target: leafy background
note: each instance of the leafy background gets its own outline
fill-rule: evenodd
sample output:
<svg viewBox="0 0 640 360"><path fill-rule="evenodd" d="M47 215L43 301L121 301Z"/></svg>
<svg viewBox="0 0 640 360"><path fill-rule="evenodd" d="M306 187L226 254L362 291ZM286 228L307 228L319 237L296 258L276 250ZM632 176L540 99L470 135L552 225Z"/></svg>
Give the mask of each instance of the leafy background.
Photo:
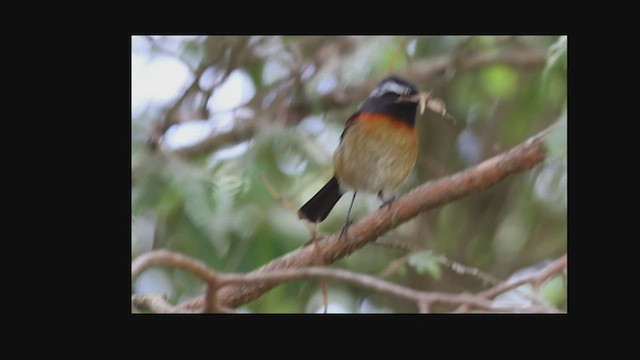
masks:
<svg viewBox="0 0 640 360"><path fill-rule="evenodd" d="M559 122L547 142L550 155L542 165L507 179L489 189L417 217L378 240L395 246L372 244L331 266L372 274L384 274L388 280L418 289L454 292L477 291L488 285L476 276L458 274L442 262L446 258L503 279L530 271L567 252L567 111L567 36L132 36L132 84L132 204L131 227L132 259L148 250L162 248L178 251L202 260L214 269L227 272L248 272L309 241L309 228L297 218L296 210L332 176L331 157L345 122L375 83L392 72L410 78L417 65L433 63L445 57L452 59L447 69L416 85L443 100L456 123L428 111L417 119L421 151L414 171L399 192L403 193L420 183L460 171L519 143L553 123ZM322 305L319 285L312 281L301 281L278 286L238 311L268 313L318 312ZM413 304L347 285L329 282L329 312L415 312ZM204 285L192 275L177 269L151 268L132 283L135 293L165 293L173 303L183 301L203 293ZM519 66L504 62L463 69L455 66L474 56L497 56L504 53L541 54L546 60L537 65ZM549 303L566 311L566 279L556 276L543 285L542 294ZM345 196L319 228L322 233L341 230L351 196ZM356 220L380 206L375 196L358 195L352 216ZM208 147L200 144L221 134L233 135ZM408 255L406 263L386 272L393 261Z"/></svg>

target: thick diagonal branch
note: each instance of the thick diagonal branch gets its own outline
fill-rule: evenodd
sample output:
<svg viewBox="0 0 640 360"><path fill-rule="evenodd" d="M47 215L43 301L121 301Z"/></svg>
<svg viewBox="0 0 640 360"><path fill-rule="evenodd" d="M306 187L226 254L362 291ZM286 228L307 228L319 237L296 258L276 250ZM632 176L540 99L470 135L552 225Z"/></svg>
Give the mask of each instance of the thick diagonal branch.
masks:
<svg viewBox="0 0 640 360"><path fill-rule="evenodd" d="M314 246L301 247L282 256L255 270L254 272L261 272L279 269L296 268L310 266L318 262L318 253L323 255L322 263L329 264L363 247L385 233L423 212L433 209L465 196L482 190L509 176L530 168L544 160L546 155L544 140L551 128L547 128L519 145L466 170L450 176L426 183L414 189L391 204L367 216L358 222L350 226L348 236L340 238L337 234L330 235L317 243L321 251L314 250ZM219 291L221 305L231 307L236 307L256 299L275 285L272 284L250 284L225 287ZM204 297L198 297L180 305L186 310L203 308Z"/></svg>

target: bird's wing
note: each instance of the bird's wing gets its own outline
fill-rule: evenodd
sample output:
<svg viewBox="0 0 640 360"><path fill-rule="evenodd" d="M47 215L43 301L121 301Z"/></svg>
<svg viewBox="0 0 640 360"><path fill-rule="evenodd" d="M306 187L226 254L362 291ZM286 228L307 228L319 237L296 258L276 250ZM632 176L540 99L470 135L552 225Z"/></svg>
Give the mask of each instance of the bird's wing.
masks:
<svg viewBox="0 0 640 360"><path fill-rule="evenodd" d="M346 120L345 128L342 133L340 139L340 143L349 128L354 125L357 118L360 114L360 112L356 112L348 118L347 122Z"/></svg>

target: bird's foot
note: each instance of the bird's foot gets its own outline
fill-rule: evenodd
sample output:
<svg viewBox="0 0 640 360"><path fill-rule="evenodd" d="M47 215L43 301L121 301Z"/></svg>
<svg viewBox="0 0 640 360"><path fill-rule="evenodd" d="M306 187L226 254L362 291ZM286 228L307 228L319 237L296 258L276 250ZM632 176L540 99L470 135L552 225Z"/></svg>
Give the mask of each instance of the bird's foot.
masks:
<svg viewBox="0 0 640 360"><path fill-rule="evenodd" d="M348 229L353 222L352 220L347 220L340 233L339 238L340 240L342 237L346 237L348 234Z"/></svg>
<svg viewBox="0 0 640 360"><path fill-rule="evenodd" d="M386 200L384 200L384 196L381 190L378 194L378 196L383 202L379 209L389 206L395 201L396 197L394 196Z"/></svg>

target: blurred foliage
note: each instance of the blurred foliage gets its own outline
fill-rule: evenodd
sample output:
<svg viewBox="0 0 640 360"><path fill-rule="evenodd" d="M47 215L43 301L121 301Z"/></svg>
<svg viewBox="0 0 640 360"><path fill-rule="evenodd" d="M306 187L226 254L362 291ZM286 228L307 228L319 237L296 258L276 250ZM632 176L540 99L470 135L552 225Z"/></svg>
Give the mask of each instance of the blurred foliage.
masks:
<svg viewBox="0 0 640 360"><path fill-rule="evenodd" d="M345 122L363 98L341 107L326 101L326 94L339 93L446 55L460 60L477 54L490 56L510 52L545 53L547 64L528 66L500 63L442 72L427 82L416 82L419 88L443 99L456 124L428 111L417 120L421 149L414 173L399 191L403 192L423 182L460 171L517 144L558 121L547 143L550 155L546 162L524 173L509 178L487 190L422 215L383 236L383 240L414 244L505 280L517 270L564 254L567 250L567 112L567 39L563 36L285 36L222 37L218 36L137 36L132 38L132 258L148 250L162 248L178 251L201 260L219 271L248 272L299 246L309 239L309 228L297 217L296 210L332 176L331 157ZM186 132L189 124L209 125L212 133L228 131L250 121L257 131L246 141L236 142L190 157L179 156L166 133L160 148L148 146L151 135L201 71L202 77L176 109L169 128ZM487 286L480 279L456 273L438 263L438 257L426 251L411 254L407 265L394 272L388 280L419 289L456 292L481 290ZM241 310L253 312L316 312L323 305L317 282L301 281L278 286ZM350 312L397 312L416 311L406 302L342 284L329 283L330 310ZM134 284L134 291L167 293L172 301L181 301L202 293L204 287L194 276L175 269L155 268L144 273ZM374 275L407 252L373 244L332 265ZM566 310L566 283L559 277L550 279L541 289L548 300ZM343 198L319 229L324 232L340 231L351 195ZM352 216L357 220L381 205L375 196L358 195ZM233 96L250 98L223 111L213 105L230 102ZM232 89L230 74L242 74L245 83ZM173 81L179 85L165 95L159 86ZM264 182L271 184L283 199L274 199ZM150 76L141 76L163 64L168 66ZM151 77L161 85L146 84Z"/></svg>
<svg viewBox="0 0 640 360"><path fill-rule="evenodd" d="M429 274L436 279L440 279L442 274L440 265L440 261L438 257L429 252L425 251L418 251L411 254L408 259L408 264L414 268L420 274Z"/></svg>

